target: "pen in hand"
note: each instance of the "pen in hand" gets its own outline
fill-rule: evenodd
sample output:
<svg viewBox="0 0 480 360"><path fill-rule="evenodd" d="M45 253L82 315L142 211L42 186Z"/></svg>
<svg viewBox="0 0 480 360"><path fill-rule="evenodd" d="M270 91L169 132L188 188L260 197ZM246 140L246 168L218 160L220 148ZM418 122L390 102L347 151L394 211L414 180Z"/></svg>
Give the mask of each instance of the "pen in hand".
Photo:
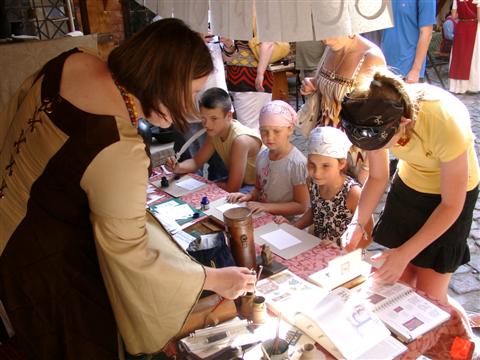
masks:
<svg viewBox="0 0 480 360"><path fill-rule="evenodd" d="M259 268L255 283L255 288L256 286L256 285L258 281L259 280L263 270L263 266L261 265L259 265Z"/></svg>

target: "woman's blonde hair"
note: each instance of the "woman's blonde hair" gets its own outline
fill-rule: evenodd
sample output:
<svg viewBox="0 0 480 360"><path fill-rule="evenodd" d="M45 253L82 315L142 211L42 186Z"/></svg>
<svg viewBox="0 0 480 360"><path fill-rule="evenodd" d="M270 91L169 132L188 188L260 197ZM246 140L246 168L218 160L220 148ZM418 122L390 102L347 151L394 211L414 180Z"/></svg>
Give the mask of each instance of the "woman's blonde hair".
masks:
<svg viewBox="0 0 480 360"><path fill-rule="evenodd" d="M408 88L402 78L396 75L387 69L381 68L375 68L371 76L364 77L358 85L349 95L350 98L379 98L397 101L401 101L404 107L404 117L412 120L405 128L406 135L409 139L412 135L414 126L419 110L419 102L423 96L423 92L416 89Z"/></svg>

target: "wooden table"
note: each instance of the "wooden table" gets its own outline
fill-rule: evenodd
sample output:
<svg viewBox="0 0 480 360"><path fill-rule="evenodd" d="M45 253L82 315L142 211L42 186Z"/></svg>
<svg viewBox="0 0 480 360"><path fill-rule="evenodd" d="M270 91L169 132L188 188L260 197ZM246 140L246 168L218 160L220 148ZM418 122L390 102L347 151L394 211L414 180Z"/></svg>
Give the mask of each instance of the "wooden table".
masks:
<svg viewBox="0 0 480 360"><path fill-rule="evenodd" d="M295 71L294 62L286 65L269 65L269 69L273 74L274 79L274 83L272 91L272 100L282 100L288 102L289 96L288 80L287 76L287 72Z"/></svg>
<svg viewBox="0 0 480 360"><path fill-rule="evenodd" d="M429 298L433 302L451 315L450 319L441 326L434 329L428 333L412 342L408 346L409 351L400 358L403 359L415 359L422 354L435 359L450 359L449 351L452 343L455 337L469 338L466 326L457 310L450 306L441 305L434 299ZM334 243L324 240L317 246L289 260L286 260L274 254L274 259L288 267L290 271L305 279L311 274L327 266L328 261L339 255L340 250ZM180 198L195 207L199 207L200 201L203 196L207 196L211 202L227 195L228 193L213 183L203 178L196 175L189 175L208 184L207 186ZM266 214L253 220L255 229L256 228L274 220L272 214ZM156 180L162 175L158 172L151 180ZM159 194L163 194L160 188L154 191ZM259 255L259 247L256 245L257 255ZM163 197L159 202L166 201ZM426 294L420 294L427 297Z"/></svg>

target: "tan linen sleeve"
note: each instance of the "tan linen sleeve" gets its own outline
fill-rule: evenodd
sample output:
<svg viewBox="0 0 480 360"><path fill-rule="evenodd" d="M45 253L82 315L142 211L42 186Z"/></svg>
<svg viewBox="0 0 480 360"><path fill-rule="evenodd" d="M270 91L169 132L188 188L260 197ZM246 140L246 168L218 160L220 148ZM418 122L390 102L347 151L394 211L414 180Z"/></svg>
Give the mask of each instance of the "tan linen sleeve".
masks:
<svg viewBox="0 0 480 360"><path fill-rule="evenodd" d="M145 153L144 144L139 141L131 140L114 143L100 152L88 167L81 181L81 185L87 194L91 212L91 221L93 228L100 267L118 326L129 353L134 354L159 352L168 341L178 333L197 300L205 282L205 272L202 266L194 261L177 246L155 220L147 219L145 207L147 180L148 159Z"/></svg>

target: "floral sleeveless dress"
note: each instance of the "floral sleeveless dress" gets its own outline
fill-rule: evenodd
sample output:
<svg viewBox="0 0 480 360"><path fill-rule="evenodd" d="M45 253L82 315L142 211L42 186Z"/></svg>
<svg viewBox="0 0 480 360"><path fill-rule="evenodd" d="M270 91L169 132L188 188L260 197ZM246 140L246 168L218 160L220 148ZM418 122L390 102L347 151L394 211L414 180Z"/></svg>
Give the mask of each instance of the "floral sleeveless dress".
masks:
<svg viewBox="0 0 480 360"><path fill-rule="evenodd" d="M335 242L339 245L340 238L346 229L353 216L347 206L347 196L352 186L361 186L358 182L349 176L346 176L343 186L333 198L329 200L323 199L319 194L319 186L312 182L309 186L309 190L312 207L312 213L314 229L314 235L322 239L327 239Z"/></svg>

